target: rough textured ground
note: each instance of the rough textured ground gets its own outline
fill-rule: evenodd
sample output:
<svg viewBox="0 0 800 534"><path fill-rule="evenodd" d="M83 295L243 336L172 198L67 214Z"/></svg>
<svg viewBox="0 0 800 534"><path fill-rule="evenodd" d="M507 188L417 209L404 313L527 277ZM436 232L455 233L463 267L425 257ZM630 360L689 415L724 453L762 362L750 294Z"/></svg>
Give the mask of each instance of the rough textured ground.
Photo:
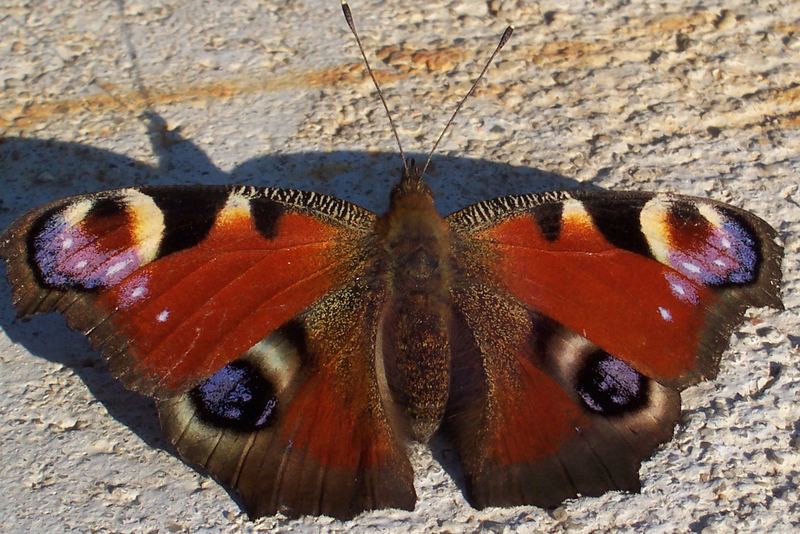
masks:
<svg viewBox="0 0 800 534"><path fill-rule="evenodd" d="M24 322L14 321L7 282L0 285L0 530L14 532L67 530L133 532L300 531L519 531L784 532L800 528L800 420L798 223L800 219L800 4L796 2L601 2L451 1L413 2L352 0L356 18L409 152L426 150L508 21L518 30L441 147L429 180L444 212L499 194L591 185L611 189L664 190L716 198L754 211L777 228L786 246L783 287L786 312L753 310L750 319L736 332L717 379L685 391L683 417L675 437L642 466L643 492L573 500L550 512L531 507L477 511L468 507L457 486L423 447L412 448L420 500L414 512L377 511L343 524L324 517L292 521L277 517L250 523L223 489L176 458L161 434L150 402L120 388L85 342L51 315ZM35 205L70 194L130 184L220 182L311 188L382 210L399 167L393 141L340 14L338 0L285 2L72 1L4 2L0 14L0 228ZM149 107L167 126L149 129L138 116Z"/></svg>

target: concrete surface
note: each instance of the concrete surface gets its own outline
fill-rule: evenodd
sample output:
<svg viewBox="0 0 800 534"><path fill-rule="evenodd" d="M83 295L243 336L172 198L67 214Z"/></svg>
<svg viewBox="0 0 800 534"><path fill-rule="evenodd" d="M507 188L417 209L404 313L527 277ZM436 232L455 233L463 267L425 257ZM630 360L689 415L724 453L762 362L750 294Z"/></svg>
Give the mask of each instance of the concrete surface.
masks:
<svg viewBox="0 0 800 534"><path fill-rule="evenodd" d="M161 435L151 403L120 388L82 338L53 315L15 322L7 282L0 283L0 530L10 532L95 531L99 532L412 531L634 532L785 532L799 528L800 412L798 253L800 150L800 4L793 2L595 2L498 0L413 2L352 0L357 22L409 152L426 151L509 21L517 32L441 147L429 179L445 212L499 194L591 185L609 189L666 190L720 199L756 212L777 228L786 245L783 288L786 311L755 310L733 337L718 379L685 391L683 418L674 438L641 467L643 492L572 500L551 513L532 507L475 511L424 446L412 448L419 498L415 512L377 511L345 524L326 518L248 520L223 488L177 459ZM0 227L40 203L70 194L131 184L233 182L311 188L382 210L399 168L394 143L335 0L284 2L73 1L4 2L0 10ZM138 116L149 107L167 127L148 129Z"/></svg>

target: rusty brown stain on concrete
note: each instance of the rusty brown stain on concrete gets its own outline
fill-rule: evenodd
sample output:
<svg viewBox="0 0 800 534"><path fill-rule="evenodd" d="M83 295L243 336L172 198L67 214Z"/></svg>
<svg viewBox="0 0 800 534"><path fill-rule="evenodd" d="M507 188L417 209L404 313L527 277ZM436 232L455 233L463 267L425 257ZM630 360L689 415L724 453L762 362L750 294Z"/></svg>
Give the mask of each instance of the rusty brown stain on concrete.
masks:
<svg viewBox="0 0 800 534"><path fill-rule="evenodd" d="M426 49L412 48L407 44L386 46L378 50L375 55L386 64L403 71L408 72L414 69L423 69L430 72L444 71L449 70L466 58L466 52L462 47L454 46Z"/></svg>
<svg viewBox="0 0 800 534"><path fill-rule="evenodd" d="M556 40L544 44L530 56L536 65L545 65L565 63L577 67L597 66L607 63L614 57L623 57L644 58L647 54L646 50L641 50L642 44L638 39L645 39L649 42L660 41L677 33L692 33L702 27L713 29L719 17L710 11L703 10L684 15L670 15L649 19L630 19L611 36L598 36L594 41L578 40Z"/></svg>
<svg viewBox="0 0 800 534"><path fill-rule="evenodd" d="M286 80L291 84L287 88L310 86L314 87L333 86L341 84L350 84L357 83L366 79L366 74L363 64L359 63L348 63L331 68L314 71L298 76L291 77L291 80Z"/></svg>
<svg viewBox="0 0 800 534"><path fill-rule="evenodd" d="M775 95L774 98L778 103L785 104L800 108L800 84L785 88L777 89L770 92Z"/></svg>
<svg viewBox="0 0 800 534"><path fill-rule="evenodd" d="M146 98L141 91L120 90L118 86L108 86L107 93L72 99L34 102L27 101L0 108L0 128L22 131L54 118L87 112L139 111L150 106L162 106L203 99L225 99L240 95L310 87L364 84L368 78L361 62L350 62L329 68L305 72L237 79L227 79L204 84L187 85L174 90L149 88ZM522 56L538 65L558 65L562 67L596 67L608 63L613 56L625 57L626 52L648 53L642 46L641 39L653 40L655 34L662 33L668 37L677 32L690 33L703 26L713 32L721 16L708 11L701 10L684 15L672 14L646 19L630 19L609 37L599 36L595 41L573 40L555 40L534 48L519 48L516 52L506 51L506 57ZM470 55L463 45L420 49L404 43L381 48L376 54L385 67L376 69L375 74L380 82L387 83L406 77L413 71L416 76L450 70ZM772 98L793 112L797 107L798 89L778 91ZM775 26L776 31L789 32L796 30L797 23L781 23ZM500 84L497 91L486 85L481 92L496 94L508 89L508 84Z"/></svg>
<svg viewBox="0 0 800 534"><path fill-rule="evenodd" d="M671 33L680 32L689 33L702 26L713 27L714 23L718 19L717 15L709 11L701 10L685 15L670 15L649 20L637 29L641 29L645 33L655 32L664 33Z"/></svg>
<svg viewBox="0 0 800 534"><path fill-rule="evenodd" d="M271 92L299 88L329 86L360 83L368 78L361 63L348 63L334 67L298 74L287 74L251 79L228 79L205 84L188 85L174 90L149 88L146 95L140 91L124 91L114 84L105 84L101 87L106 92L85 97L53 101L27 102L0 109L0 128L26 129L52 118L88 112L96 113L126 111L140 111L151 106L161 106L204 99L226 99L241 95L263 92ZM374 73L380 82L391 82L405 74L383 70L378 70Z"/></svg>
<svg viewBox="0 0 800 534"><path fill-rule="evenodd" d="M329 68L298 74L287 74L251 79L228 79L205 84L190 85L174 90L161 90L148 88L147 95L140 91L124 91L111 84L102 86L106 93L79 98L54 101L32 102L0 109L0 128L12 128L22 130L56 117L89 111L95 113L130 110L139 111L151 106L161 106L202 99L225 99L240 95L300 88L357 84L367 80L368 76L361 62L352 62ZM384 48L377 56L393 69L374 69L378 82L388 83L407 76L410 71L419 69L429 72L448 71L467 54L462 48L453 46L434 49Z"/></svg>
<svg viewBox="0 0 800 534"><path fill-rule="evenodd" d="M731 122L724 125L727 127L742 130L762 131L795 129L800 126L800 111L796 112L778 113L764 113L754 117L747 116L735 123ZM751 118L754 120L745 120Z"/></svg>
<svg viewBox="0 0 800 534"><path fill-rule="evenodd" d="M573 40L559 40L546 43L541 47L539 51L534 53L532 57L533 62L538 65L542 65L562 62L577 63L579 59L585 59L589 56L597 55L601 51L605 51L608 49L605 42L588 42Z"/></svg>
<svg viewBox="0 0 800 534"><path fill-rule="evenodd" d="M776 23L773 27L774 33L787 34L800 33L800 22L785 22L781 21Z"/></svg>
<svg viewBox="0 0 800 534"><path fill-rule="evenodd" d="M800 128L800 111L796 112L793 112L777 118L776 122L780 129L789 129Z"/></svg>
<svg viewBox="0 0 800 534"><path fill-rule="evenodd" d="M718 126L729 128L745 129L767 125L779 129L790 129L798 126L798 116L800 116L800 84L786 87L770 88L754 93L743 99L743 105L739 108L732 110L718 111L711 108L702 122L703 127L708 126Z"/></svg>

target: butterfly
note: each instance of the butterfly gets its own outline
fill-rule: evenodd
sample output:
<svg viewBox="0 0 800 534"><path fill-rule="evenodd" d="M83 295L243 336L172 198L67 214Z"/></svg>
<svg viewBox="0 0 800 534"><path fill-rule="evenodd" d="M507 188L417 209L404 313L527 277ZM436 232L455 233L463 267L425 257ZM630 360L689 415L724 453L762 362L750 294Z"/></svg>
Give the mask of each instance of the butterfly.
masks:
<svg viewBox="0 0 800 534"><path fill-rule="evenodd" d="M779 307L782 251L772 227L752 213L716 201L665 193L574 191L508 196L480 202L443 217L438 213L422 170L411 163L392 191L389 210L381 216L341 199L308 191L223 185L125 188L58 200L20 217L0 238L0 246L19 316L57 310L104 355L113 374L129 389L155 398L163 431L186 461L200 466L240 495L249 516L322 514L344 519L380 507L413 510L416 498L406 443L441 434L459 455L469 502L476 507L528 505L552 507L576 495L599 495L610 490L639 490L639 463L671 437L680 413L680 390L717 374L720 357L747 307Z"/></svg>

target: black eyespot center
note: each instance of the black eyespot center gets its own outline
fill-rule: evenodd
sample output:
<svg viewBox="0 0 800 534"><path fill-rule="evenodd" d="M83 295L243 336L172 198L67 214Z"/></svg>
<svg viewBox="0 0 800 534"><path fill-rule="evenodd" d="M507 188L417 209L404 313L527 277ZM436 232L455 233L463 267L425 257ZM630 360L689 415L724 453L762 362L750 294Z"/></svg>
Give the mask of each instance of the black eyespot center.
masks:
<svg viewBox="0 0 800 534"><path fill-rule="evenodd" d="M238 360L227 365L210 377L196 386L190 393L190 397L201 418L208 423L222 428L243 431L253 431L269 426L277 417L278 402L274 386L252 363L244 360Z"/></svg>
<svg viewBox="0 0 800 534"><path fill-rule="evenodd" d="M593 412L607 416L620 415L637 410L644 406L647 402L649 390L649 379L621 360L602 350L598 350L588 356L583 366L576 375L576 389L586 408Z"/></svg>

